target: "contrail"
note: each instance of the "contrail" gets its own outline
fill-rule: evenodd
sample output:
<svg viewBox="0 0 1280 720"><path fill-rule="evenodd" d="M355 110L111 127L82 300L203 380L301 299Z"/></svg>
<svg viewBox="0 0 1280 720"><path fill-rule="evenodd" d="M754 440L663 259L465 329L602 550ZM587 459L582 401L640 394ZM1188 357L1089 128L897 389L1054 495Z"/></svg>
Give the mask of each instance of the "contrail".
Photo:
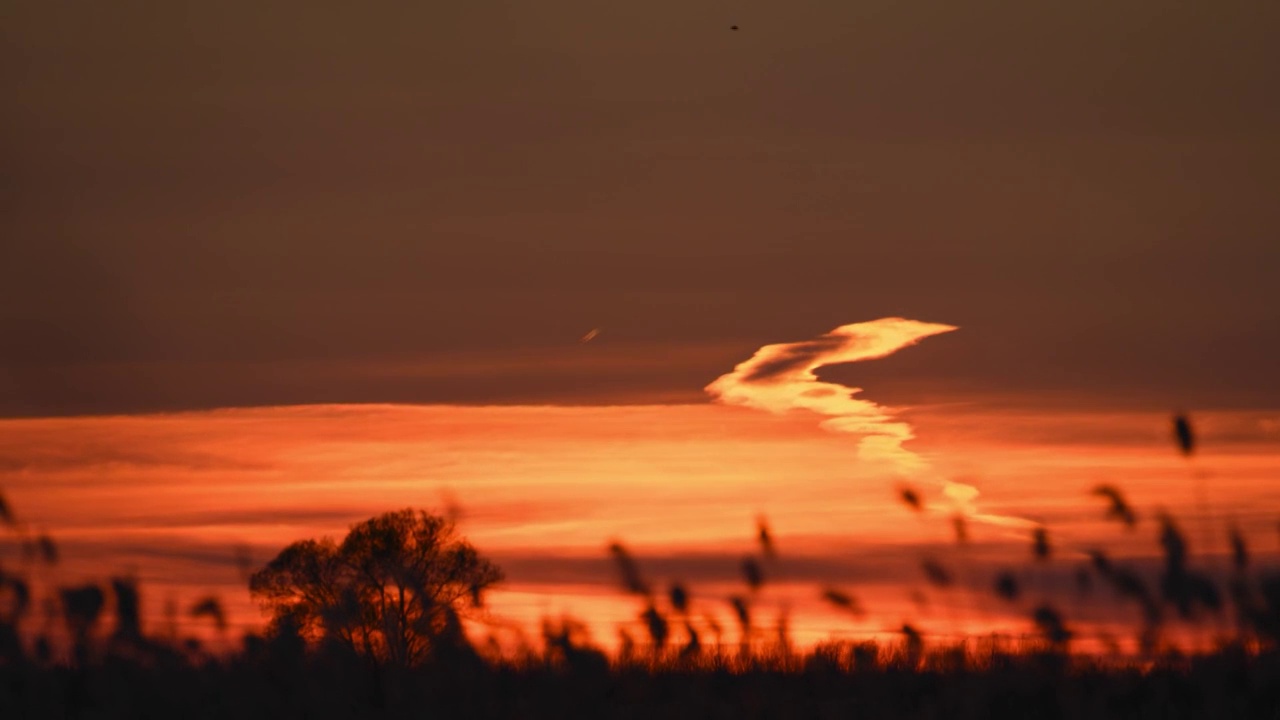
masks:
<svg viewBox="0 0 1280 720"><path fill-rule="evenodd" d="M931 336L956 330L955 326L897 318L883 318L878 320L841 326L813 340L767 345L759 349L753 356L707 386L705 390L723 403L751 407L779 413L795 409L805 409L831 418L821 423L823 429L859 435L858 453L860 458L891 462L899 471L915 471L924 468L924 460L901 445L914 437L911 426L895 418L891 410L870 401L856 398L862 389L818 380L815 371L824 366L882 358Z"/></svg>

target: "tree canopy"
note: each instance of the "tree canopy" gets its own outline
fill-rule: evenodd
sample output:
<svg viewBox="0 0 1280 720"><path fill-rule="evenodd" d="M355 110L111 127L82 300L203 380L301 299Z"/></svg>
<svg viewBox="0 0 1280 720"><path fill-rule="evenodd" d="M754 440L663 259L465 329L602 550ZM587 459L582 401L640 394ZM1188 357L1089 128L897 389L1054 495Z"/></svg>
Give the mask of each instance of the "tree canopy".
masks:
<svg viewBox="0 0 1280 720"><path fill-rule="evenodd" d="M329 538L302 540L289 545L250 578L250 592L273 617L274 628L293 627L309 639L336 642L371 658L400 665L419 664L441 645L461 640L459 616L466 609L480 607L483 590L502 579L501 571L458 534L452 521L420 510L406 509L387 513L353 525L340 544Z"/></svg>

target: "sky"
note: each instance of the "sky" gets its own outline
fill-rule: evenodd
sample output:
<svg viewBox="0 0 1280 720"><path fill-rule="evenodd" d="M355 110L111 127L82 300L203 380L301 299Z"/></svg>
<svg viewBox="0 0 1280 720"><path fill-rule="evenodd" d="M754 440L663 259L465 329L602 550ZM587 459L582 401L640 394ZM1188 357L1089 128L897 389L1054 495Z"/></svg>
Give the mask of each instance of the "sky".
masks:
<svg viewBox="0 0 1280 720"><path fill-rule="evenodd" d="M0 139L6 172L0 186L0 415L32 416L328 402L575 403L705 402L700 388L759 346L890 315L963 326L891 368L868 368L897 402L942 382L951 393L1037 395L1148 407L1274 407L1280 397L1272 366L1276 355L1280 140L1278 9L1262 2L1013 3L658 2L616 7L584 2L425 4L361 9L320 1L301 11L252 3L120 3L91 8L19 0L6 4L0 35L5 102ZM595 326L612 343L587 363L573 341Z"/></svg>
<svg viewBox="0 0 1280 720"><path fill-rule="evenodd" d="M512 570L503 609L523 618L589 606L599 619L635 614L609 583L604 543L623 539L663 572L716 585L750 545L756 514L768 513L801 568L792 576L813 635L827 625L809 586L854 577L885 587L869 629L898 621L922 541L945 542L944 510L906 530L893 488L910 479L943 505L967 497L992 543L990 564L974 561L976 577L1019 554L1027 521L1154 551L1153 544L1099 525L1091 486L1116 481L1142 501L1186 510L1188 470L1169 446L1169 413L1188 410L1205 433L1215 491L1267 543L1275 521L1251 514L1275 501L1280 355L1280 133L1280 6L1249 1L1160 2L654 2L622 6L566 0L361 7L315 1L301 11L233 0L82 7L17 0L0 9L0 159L0 487L27 520L67 542L65 574L132 565L150 582L189 595L212 583L248 624L253 614L225 548L247 542L262 561L289 539L327 533L394 506L458 502L464 531ZM868 547L896 547L880 569L846 568L821 548ZM901 318L899 343L878 335L884 318Z"/></svg>
<svg viewBox="0 0 1280 720"><path fill-rule="evenodd" d="M1030 609L1045 601L1067 611L1084 644L1097 649L1106 635L1131 638L1135 614L1109 594L1073 594L1071 579L1097 549L1152 580L1160 569L1157 516L1171 512L1186 533L1195 565L1221 576L1227 565L1229 527L1244 536L1256 567L1279 563L1280 411L1221 410L1194 416L1198 449L1190 459L1176 452L1166 412L1013 410L959 403L899 408L866 399L874 394L817 379L824 362L884 363L959 328L895 318L842 326L814 339L765 346L707 386L712 403L590 406L487 406L379 404L304 405L104 416L0 419L0 483L20 525L0 543L0 562L22 567L42 589L102 579L104 572L140 580L149 631L167 633L167 607L188 608L212 593L226 605L235 632L261 630L265 618L246 591L246 575L295 539L341 536L352 523L395 508L417 507L455 517L462 533L507 573L470 630L477 640L492 636L506 648L536 636L542 618L572 617L586 622L595 641L616 648L619 627L643 638L640 599L626 596L605 548L620 542L637 558L643 576L659 591L681 582L694 598L698 627L735 648L738 638L728 599L748 592L739 571L745 557L764 563L765 590L751 595L760 642L784 613L794 642L891 636L907 621L934 639L984 632L1030 633ZM1105 519L1106 503L1094 493L1101 484L1119 487L1139 513L1134 529ZM62 559L55 566L22 562L19 544L42 533L54 537ZM1016 603L992 602L994 577L1013 571L1030 590ZM853 618L822 602L822 590L850 592L866 612ZM921 572L926 561L941 563L957 580L953 589L930 588ZM1031 562L1033 529L1046 528L1056 550L1048 563ZM761 518L770 529L778 556L766 558L756 539ZM178 632L210 634L207 622L179 614ZM904 487L919 493L925 509L916 513L899 499ZM959 544L951 523L958 514L968 524L967 541Z"/></svg>

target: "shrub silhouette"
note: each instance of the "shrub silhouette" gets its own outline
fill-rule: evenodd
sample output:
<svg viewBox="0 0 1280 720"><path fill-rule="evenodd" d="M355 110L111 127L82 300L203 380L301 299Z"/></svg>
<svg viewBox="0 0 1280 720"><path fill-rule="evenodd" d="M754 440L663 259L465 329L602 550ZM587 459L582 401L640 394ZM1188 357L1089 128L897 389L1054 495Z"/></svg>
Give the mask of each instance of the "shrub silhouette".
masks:
<svg viewBox="0 0 1280 720"><path fill-rule="evenodd" d="M458 616L467 604L474 607L481 591L502 579L501 571L458 536L451 520L424 512L407 509L380 515L353 526L340 544L328 538L294 542L250 578L250 592L273 616L273 629L292 625L305 638L335 643L375 661L403 667L418 665L449 642L456 642Z"/></svg>

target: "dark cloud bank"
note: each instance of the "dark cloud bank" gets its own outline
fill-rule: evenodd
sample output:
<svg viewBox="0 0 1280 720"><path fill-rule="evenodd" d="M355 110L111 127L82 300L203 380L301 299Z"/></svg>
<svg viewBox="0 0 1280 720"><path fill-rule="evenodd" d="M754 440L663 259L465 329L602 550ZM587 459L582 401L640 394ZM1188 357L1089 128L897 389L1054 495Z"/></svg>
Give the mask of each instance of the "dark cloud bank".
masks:
<svg viewBox="0 0 1280 720"><path fill-rule="evenodd" d="M1280 402L1273 361L1280 353L1280 206L1274 200L1280 181L1280 5L1253 2L1115 3L744 3L733 34L717 11L671 2L604 8L566 0L520 7L481 3L375 11L319 2L299 16L241 2L76 8L19 0L0 27L0 66L8 100L0 125L0 416L340 401L475 402L637 402L655 398L701 401L700 388L763 345L879 316L925 317L966 329L855 372L888 403L952 392L1091 394L1118 403L1274 407ZM607 359L570 372L531 359L596 351L610 343L656 361L646 368ZM379 368L446 359L460 367L501 359L508 367L487 377L407 374ZM660 360L690 346L707 349L667 364ZM587 346L575 341L593 326L607 331Z"/></svg>

